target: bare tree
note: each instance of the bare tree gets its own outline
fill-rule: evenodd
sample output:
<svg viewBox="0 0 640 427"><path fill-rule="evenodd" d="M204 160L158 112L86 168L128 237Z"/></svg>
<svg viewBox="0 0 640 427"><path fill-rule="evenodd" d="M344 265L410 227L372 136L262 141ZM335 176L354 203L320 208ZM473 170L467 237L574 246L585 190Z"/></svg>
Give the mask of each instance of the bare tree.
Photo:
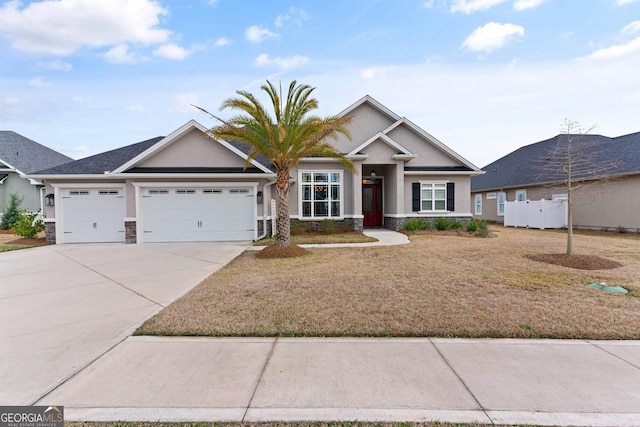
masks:
<svg viewBox="0 0 640 427"><path fill-rule="evenodd" d="M614 172L620 165L620 161L615 158L615 148L609 143L609 139L589 134L596 126L585 129L576 121L565 119L561 134L557 138L557 145L548 151L547 156L542 160L540 181L547 182L549 187L557 188L560 186L567 190L567 255L573 255L573 210L576 200L577 191L582 196L589 194L587 188L609 182L615 179Z"/></svg>

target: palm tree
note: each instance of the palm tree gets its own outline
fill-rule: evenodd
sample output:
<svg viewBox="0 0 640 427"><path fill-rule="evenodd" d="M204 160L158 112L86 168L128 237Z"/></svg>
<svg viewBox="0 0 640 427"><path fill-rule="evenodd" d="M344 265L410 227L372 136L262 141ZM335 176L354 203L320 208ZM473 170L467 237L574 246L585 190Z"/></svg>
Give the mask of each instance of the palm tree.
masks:
<svg viewBox="0 0 640 427"><path fill-rule="evenodd" d="M268 94L276 117L272 117L265 107L249 92L240 90L235 92L240 96L225 99L220 107L221 111L227 108L244 112L227 120L222 119L202 108L195 106L221 123L211 128L208 133L215 138L225 139L247 143L251 148L244 168L248 167L251 160L259 156L265 156L275 168L277 204L275 246L290 246L289 192L290 188L290 170L297 167L300 160L306 157L327 157L337 159L350 171L355 172L354 163L327 142L341 134L352 139L346 126L351 122L351 118L332 116L323 118L308 114L319 106L317 100L311 96L315 88L307 85L299 84L294 80L290 83L285 104L281 101L282 89L278 90L269 80L260 88Z"/></svg>

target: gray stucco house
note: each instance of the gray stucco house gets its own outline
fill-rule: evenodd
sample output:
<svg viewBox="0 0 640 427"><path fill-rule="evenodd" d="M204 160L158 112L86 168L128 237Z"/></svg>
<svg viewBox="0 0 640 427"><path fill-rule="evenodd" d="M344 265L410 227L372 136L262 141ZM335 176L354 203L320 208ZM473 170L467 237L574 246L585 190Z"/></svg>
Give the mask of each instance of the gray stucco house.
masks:
<svg viewBox="0 0 640 427"><path fill-rule="evenodd" d="M185 241L257 240L268 233L274 212L271 200L275 198L275 174L270 164L258 158L245 169L247 147L235 142L215 140L206 134L207 128L193 119L165 137L158 137L32 174L31 178L45 181L47 192L54 195L55 206L45 206L47 238L58 243L87 242L124 242L131 243ZM346 228L360 231L365 227L400 228L407 218L443 216L470 220L470 177L484 172L407 119L399 116L369 96L365 96L338 114L353 118L349 127L353 141L342 138L332 141L334 146L354 161L358 174L349 173L338 161L326 158L305 158L291 174L290 212L292 221L318 222L327 219L338 221Z"/></svg>
<svg viewBox="0 0 640 427"><path fill-rule="evenodd" d="M580 135L578 149L582 158L587 158L591 166L576 173L579 184L592 184L578 189L573 193L573 221L575 228L612 229L620 226L630 230L640 231L640 147L640 132L611 138L600 135ZM566 148L568 139L565 133L549 139L522 147L484 167L485 174L472 177L471 182L471 201L474 217L504 223L504 201L549 200L561 200L567 197L566 184L562 183L566 176L559 167L554 176L546 165L553 164L553 153ZM605 176L607 181L595 180L596 175ZM583 162L578 158L577 165Z"/></svg>
<svg viewBox="0 0 640 427"><path fill-rule="evenodd" d="M33 141L13 131L0 131L0 217L7 206L11 193L18 193L23 199L21 208L34 212L43 207L43 184L40 180L27 178L26 175L47 168L54 167L74 160L58 152Z"/></svg>

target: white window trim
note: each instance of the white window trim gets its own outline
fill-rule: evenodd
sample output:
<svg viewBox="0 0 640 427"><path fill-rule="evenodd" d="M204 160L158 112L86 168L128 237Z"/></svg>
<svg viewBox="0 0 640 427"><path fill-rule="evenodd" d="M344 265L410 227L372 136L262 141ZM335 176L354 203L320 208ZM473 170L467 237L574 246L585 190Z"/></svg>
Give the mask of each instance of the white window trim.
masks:
<svg viewBox="0 0 640 427"><path fill-rule="evenodd" d="M565 193L561 194L553 194L551 198L552 201L565 201L568 199L568 195Z"/></svg>
<svg viewBox="0 0 640 427"><path fill-rule="evenodd" d="M450 212L447 209L447 188L446 184L452 181L439 180L441 181L421 180L417 182L421 183L420 184L420 211L417 213L425 213L434 214L434 213L441 214L445 214ZM422 184L445 184L445 206L444 210L422 210Z"/></svg>
<svg viewBox="0 0 640 427"><path fill-rule="evenodd" d="M345 202L344 197L344 170L305 170L298 170L298 212L297 219L305 221L315 221L327 219L334 220L344 220L344 206ZM340 209L339 216L313 216L309 217L303 216L303 187L306 183L302 182L302 173L326 173L330 174L334 173L338 173L340 176L339 190L340 194ZM329 214L331 211L331 205L329 200ZM330 178L327 184L331 185Z"/></svg>
<svg viewBox="0 0 640 427"><path fill-rule="evenodd" d="M482 215L482 202L483 202L482 198L482 194L481 193L479 194L475 194L474 203L474 209L475 215Z"/></svg>
<svg viewBox="0 0 640 427"><path fill-rule="evenodd" d="M516 201L525 201L526 203L527 197L527 193L526 189L519 189L521 190L516 190L515 202ZM519 195L522 194L523 194L523 200L519 200Z"/></svg>
<svg viewBox="0 0 640 427"><path fill-rule="evenodd" d="M492 200L497 198L497 193L493 192L489 193L487 193L486 199L488 200Z"/></svg>
<svg viewBox="0 0 640 427"><path fill-rule="evenodd" d="M504 210L505 204L507 200L506 193L504 192L499 192L497 195L497 216L504 216ZM500 210L500 196L504 196L504 199L502 205L503 205L503 209L501 213Z"/></svg>

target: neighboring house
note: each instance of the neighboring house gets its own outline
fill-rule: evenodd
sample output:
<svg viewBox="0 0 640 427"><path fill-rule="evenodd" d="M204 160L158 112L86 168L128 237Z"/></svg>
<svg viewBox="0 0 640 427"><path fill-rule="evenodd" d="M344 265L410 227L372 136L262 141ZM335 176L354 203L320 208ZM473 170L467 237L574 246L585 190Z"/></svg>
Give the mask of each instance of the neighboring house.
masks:
<svg viewBox="0 0 640 427"><path fill-rule="evenodd" d="M159 137L38 172L32 178L45 180L48 193L54 194L55 206L46 206L46 223L47 239L59 243L84 242L125 242L129 243L187 241L257 240L268 233L274 212L270 201L275 198L275 172L264 159L256 159L245 169L248 147L239 143L216 140L205 134L207 128L192 120L166 137ZM398 230L408 217L434 218L444 216L467 220L471 218L470 198L470 177L483 172L407 119L398 116L370 97L366 96L339 114L354 118L349 126L352 142L343 137L333 141L333 145L353 160L358 174L349 173L337 160L325 158L304 158L291 173L290 211L292 221L318 222L327 219L340 221L346 229L361 230L365 227L384 227Z"/></svg>
<svg viewBox="0 0 640 427"><path fill-rule="evenodd" d="M57 166L72 161L73 159L35 142L12 131L0 131L0 217L7 206L11 193L16 193L23 198L21 208L34 212L42 208L43 204L43 183L38 180L25 178L25 176L36 171Z"/></svg>
<svg viewBox="0 0 640 427"><path fill-rule="evenodd" d="M619 226L632 230L640 230L640 132L613 138L599 135L582 135L579 149L584 150L582 154L588 156L595 166L591 171L578 178L591 185L576 189L573 193L573 223L575 227L598 229L615 228ZM504 219L504 201L549 200L567 199L566 184L561 183L567 175L558 167L556 179L550 175L549 167L544 167L551 162L550 153L567 146L567 135L563 134L547 140L525 146L505 156L483 168L486 174L471 178L471 201L474 217L502 223ZM604 173L601 169L605 169L607 179L603 181L593 181L594 173Z"/></svg>

